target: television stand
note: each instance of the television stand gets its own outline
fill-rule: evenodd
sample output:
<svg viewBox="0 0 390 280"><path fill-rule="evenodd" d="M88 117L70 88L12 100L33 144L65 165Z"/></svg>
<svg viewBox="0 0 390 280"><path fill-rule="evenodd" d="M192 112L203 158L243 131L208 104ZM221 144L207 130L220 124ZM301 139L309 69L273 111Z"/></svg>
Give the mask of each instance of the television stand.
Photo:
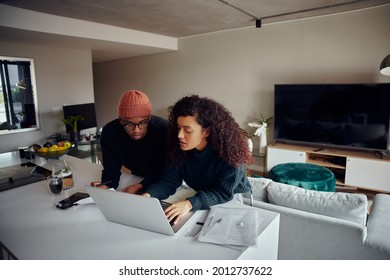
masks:
<svg viewBox="0 0 390 280"><path fill-rule="evenodd" d="M373 153L377 158L382 159L383 159L383 155L381 151L374 151Z"/></svg>
<svg viewBox="0 0 390 280"><path fill-rule="evenodd" d="M387 150L382 152L382 157L389 159L390 159L390 150Z"/></svg>
<svg viewBox="0 0 390 280"><path fill-rule="evenodd" d="M330 169L335 175L337 185L343 187L351 187L364 189L386 193L390 193L390 158L383 157L381 152L379 158L377 152L359 151L320 147L305 145L299 145L280 143L275 143L267 146L267 172L275 165L283 163L296 162L316 164Z"/></svg>

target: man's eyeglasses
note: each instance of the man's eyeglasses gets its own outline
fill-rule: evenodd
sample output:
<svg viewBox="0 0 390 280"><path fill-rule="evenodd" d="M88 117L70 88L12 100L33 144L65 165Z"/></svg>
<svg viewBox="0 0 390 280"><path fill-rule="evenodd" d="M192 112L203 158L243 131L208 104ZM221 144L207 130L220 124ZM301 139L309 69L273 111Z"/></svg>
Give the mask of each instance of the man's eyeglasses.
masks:
<svg viewBox="0 0 390 280"><path fill-rule="evenodd" d="M142 120L142 121L138 123L134 123L129 121L127 121L121 118L119 118L120 122L125 129L129 130L133 130L137 127L142 130L146 128L147 128L148 125L150 120L150 116L148 119Z"/></svg>

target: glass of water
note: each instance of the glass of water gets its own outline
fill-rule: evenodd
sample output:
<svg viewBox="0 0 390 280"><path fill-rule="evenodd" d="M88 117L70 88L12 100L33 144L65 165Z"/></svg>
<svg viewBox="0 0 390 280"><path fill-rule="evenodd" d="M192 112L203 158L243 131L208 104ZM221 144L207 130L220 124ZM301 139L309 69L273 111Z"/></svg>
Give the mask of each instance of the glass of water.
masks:
<svg viewBox="0 0 390 280"><path fill-rule="evenodd" d="M47 177L47 182L49 191L52 196L60 196L63 190L63 177L60 175L54 175L54 174Z"/></svg>

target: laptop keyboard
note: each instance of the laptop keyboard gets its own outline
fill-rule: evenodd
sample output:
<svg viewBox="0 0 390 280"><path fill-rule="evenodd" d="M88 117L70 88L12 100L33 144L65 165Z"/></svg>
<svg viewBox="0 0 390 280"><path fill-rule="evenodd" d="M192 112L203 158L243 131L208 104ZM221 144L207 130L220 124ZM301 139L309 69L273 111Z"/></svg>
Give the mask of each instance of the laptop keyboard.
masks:
<svg viewBox="0 0 390 280"><path fill-rule="evenodd" d="M167 207L171 205L172 204L167 202L161 201L160 202L161 207L165 210Z"/></svg>
<svg viewBox="0 0 390 280"><path fill-rule="evenodd" d="M161 201L159 201L161 206L163 209L164 210L169 206L172 204L167 202ZM170 223L171 227L172 226L174 225L172 220Z"/></svg>

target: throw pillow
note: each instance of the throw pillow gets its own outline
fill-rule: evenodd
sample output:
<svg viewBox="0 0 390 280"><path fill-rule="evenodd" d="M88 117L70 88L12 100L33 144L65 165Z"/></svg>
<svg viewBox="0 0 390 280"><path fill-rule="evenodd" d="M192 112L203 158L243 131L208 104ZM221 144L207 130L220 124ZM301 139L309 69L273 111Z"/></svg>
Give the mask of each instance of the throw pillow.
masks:
<svg viewBox="0 0 390 280"><path fill-rule="evenodd" d="M261 177L248 177L248 180L251 185L253 194L253 199L256 200L260 201L267 202L267 192L266 188L272 181L273 180ZM245 197L249 198L250 194L244 194L244 198Z"/></svg>
<svg viewBox="0 0 390 280"><path fill-rule="evenodd" d="M368 206L368 201L366 195L362 194L357 194L337 192L333 193L303 189L298 187L280 183L273 182L269 184L267 191L268 202L278 205L300 210L319 214L337 218L353 222L362 226L366 225Z"/></svg>
<svg viewBox="0 0 390 280"><path fill-rule="evenodd" d="M369 245L380 250L382 250L390 254L390 234L389 236L390 228L390 221L388 217L390 206L390 195L384 194L376 194L373 203L373 207L372 211L368 220L368 234L366 239L365 244Z"/></svg>

